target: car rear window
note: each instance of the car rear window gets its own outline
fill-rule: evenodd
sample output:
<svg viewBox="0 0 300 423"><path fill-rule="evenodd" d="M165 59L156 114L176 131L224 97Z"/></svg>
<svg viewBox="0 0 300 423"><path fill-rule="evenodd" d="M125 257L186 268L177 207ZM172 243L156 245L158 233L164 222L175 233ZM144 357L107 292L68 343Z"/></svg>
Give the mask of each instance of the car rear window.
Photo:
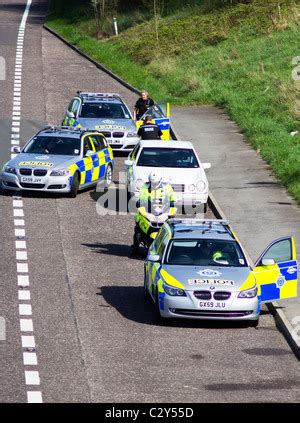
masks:
<svg viewBox="0 0 300 423"><path fill-rule="evenodd" d="M184 168L198 168L199 164L193 149L181 148L159 148L151 147L153 148L144 147L139 157L138 161L137 166L154 167L161 167Z"/></svg>

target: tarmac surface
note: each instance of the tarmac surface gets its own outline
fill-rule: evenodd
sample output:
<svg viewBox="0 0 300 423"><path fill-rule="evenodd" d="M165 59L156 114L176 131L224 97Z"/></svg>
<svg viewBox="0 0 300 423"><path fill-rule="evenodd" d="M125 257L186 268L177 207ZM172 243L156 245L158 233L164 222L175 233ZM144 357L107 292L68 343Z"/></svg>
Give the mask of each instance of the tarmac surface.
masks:
<svg viewBox="0 0 300 423"><path fill-rule="evenodd" d="M190 322L175 321L168 325L158 325L152 305L143 301L143 258L131 258L129 254L134 225L132 216L110 210L111 214L102 216L97 213L98 193L90 190L79 194L76 199L38 194L23 194L31 293L32 315L43 402L88 402L187 402L192 403L239 402L299 402L300 394L299 363L283 336L277 329L272 314L263 308L259 326L255 329L228 323ZM22 143L46 122L53 124L60 122L69 101L78 89L119 92L132 108L136 100L136 96L43 29L41 25L47 7L47 1L34 0L25 33L23 69L21 137ZM23 365L18 310L18 290L16 282L16 260L14 244L12 202L11 197L0 195L1 276L0 313L6 320L6 341L0 341L0 363L1 369L0 402L27 402L24 373L30 366ZM0 55L7 59L7 80L1 82L0 110L1 161L9 157L9 132L10 128L16 34L25 6L25 0L8 3L0 0ZM199 133L211 132L211 139L217 131L224 142L231 139L236 127L228 134L228 122L221 120L219 111L211 108L209 116L197 117ZM117 157L114 181L118 192L125 191L118 171L124 171L124 157ZM218 168L214 165L208 172L212 190L223 207L213 174ZM197 137L193 141L201 157L204 150L203 139ZM174 125L179 132L182 125L174 114ZM215 123L210 129L207 125L208 117ZM9 31L1 30L9 25ZM243 211L240 220L246 217ZM257 236L253 228L252 236Z"/></svg>

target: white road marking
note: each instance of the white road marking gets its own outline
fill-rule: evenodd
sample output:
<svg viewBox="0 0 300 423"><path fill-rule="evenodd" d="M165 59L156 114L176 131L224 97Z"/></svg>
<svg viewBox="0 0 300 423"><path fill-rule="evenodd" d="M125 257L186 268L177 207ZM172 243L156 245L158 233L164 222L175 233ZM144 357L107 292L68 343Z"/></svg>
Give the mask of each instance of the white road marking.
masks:
<svg viewBox="0 0 300 423"><path fill-rule="evenodd" d="M22 241L19 240L15 241L16 250L17 249L26 249L26 241Z"/></svg>
<svg viewBox="0 0 300 423"><path fill-rule="evenodd" d="M28 256L27 258L27 251L16 251L16 259L19 260L27 260Z"/></svg>
<svg viewBox="0 0 300 423"><path fill-rule="evenodd" d="M17 272L20 273L28 273L28 264L26 263L17 263Z"/></svg>
<svg viewBox="0 0 300 423"><path fill-rule="evenodd" d="M37 365L37 356L35 352L23 352L23 359L24 365Z"/></svg>
<svg viewBox="0 0 300 423"><path fill-rule="evenodd" d="M23 335L21 336L22 346L24 348L35 348L35 340L34 336L30 335L30 336Z"/></svg>
<svg viewBox="0 0 300 423"><path fill-rule="evenodd" d="M15 236L18 237L25 237L25 229L15 229Z"/></svg>
<svg viewBox="0 0 300 423"><path fill-rule="evenodd" d="M25 371L25 377L26 385L39 385L40 383L39 372L37 371Z"/></svg>
<svg viewBox="0 0 300 423"><path fill-rule="evenodd" d="M27 391L27 399L28 403L42 403L42 393L39 391Z"/></svg>
<svg viewBox="0 0 300 423"><path fill-rule="evenodd" d="M18 299L21 300L31 300L30 291L28 290L19 290L18 293Z"/></svg>
<svg viewBox="0 0 300 423"><path fill-rule="evenodd" d="M19 314L22 315L32 315L32 308L30 304L19 304Z"/></svg>
<svg viewBox="0 0 300 423"><path fill-rule="evenodd" d="M20 330L23 332L33 332L33 324L32 319L20 319Z"/></svg>
<svg viewBox="0 0 300 423"><path fill-rule="evenodd" d="M23 201L21 200L13 200L13 206L14 208L19 207L23 207Z"/></svg>
<svg viewBox="0 0 300 423"><path fill-rule="evenodd" d="M17 267L17 282L18 288L19 312L20 316L32 316L31 296L29 286L28 263L27 246L25 238L25 229L20 227L25 227L25 219L17 219L24 218L23 203L21 195L13 195L13 209L16 253ZM21 102L22 80L23 48L25 28L32 0L27 0L26 5L19 28L17 42L15 65L15 75L13 95L13 105L11 135L11 146L19 145L21 117ZM29 371L25 369L25 381L26 385L40 385L40 379L38 370ZM38 363L36 351L23 351L23 362L25 366L37 366ZM42 403L42 393L38 389L37 391L27 390L27 403ZM20 318L20 331L33 333L33 322L31 318ZM21 335L22 344L22 348L31 348L35 349L35 339L33 335ZM17 156L12 152L11 157ZM25 261L24 263L18 261Z"/></svg>
<svg viewBox="0 0 300 423"><path fill-rule="evenodd" d="M23 286L28 287L29 285L29 276L27 275L18 275L17 278L17 282L18 286Z"/></svg>
<svg viewBox="0 0 300 423"><path fill-rule="evenodd" d="M14 225L17 226L24 226L25 224L25 223L24 219L14 219Z"/></svg>
<svg viewBox="0 0 300 423"><path fill-rule="evenodd" d="M24 217L24 213L22 209L15 209L15 207L13 211L14 217Z"/></svg>

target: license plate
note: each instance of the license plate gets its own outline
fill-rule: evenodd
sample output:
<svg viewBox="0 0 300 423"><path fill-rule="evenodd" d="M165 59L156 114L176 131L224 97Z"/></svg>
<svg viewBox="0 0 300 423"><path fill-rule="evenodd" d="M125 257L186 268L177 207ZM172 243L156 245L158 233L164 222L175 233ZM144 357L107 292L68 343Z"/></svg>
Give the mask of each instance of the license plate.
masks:
<svg viewBox="0 0 300 423"><path fill-rule="evenodd" d="M224 302L205 301L200 301L199 303L199 307L201 308L210 309L221 309L226 307L226 303Z"/></svg>
<svg viewBox="0 0 300 423"><path fill-rule="evenodd" d="M21 182L28 183L37 183L37 184L42 182L42 179L41 178L25 177L21 177Z"/></svg>
<svg viewBox="0 0 300 423"><path fill-rule="evenodd" d="M108 140L109 144L119 144L122 142L119 140L109 140L109 142Z"/></svg>

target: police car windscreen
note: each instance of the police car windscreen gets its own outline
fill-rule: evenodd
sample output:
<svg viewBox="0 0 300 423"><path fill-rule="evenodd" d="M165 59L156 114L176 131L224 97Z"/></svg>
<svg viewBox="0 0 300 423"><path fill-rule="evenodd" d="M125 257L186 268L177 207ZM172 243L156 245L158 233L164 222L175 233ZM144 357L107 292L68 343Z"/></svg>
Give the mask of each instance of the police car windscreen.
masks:
<svg viewBox="0 0 300 423"><path fill-rule="evenodd" d="M166 258L166 264L179 265L208 266L244 267L248 265L242 251L237 243L233 241L204 239L180 239L171 241Z"/></svg>
<svg viewBox="0 0 300 423"><path fill-rule="evenodd" d="M161 167L184 168L198 168L199 164L194 152L192 149L174 148L157 148L153 147L151 148L143 148L138 160L137 166L154 167Z"/></svg>
<svg viewBox="0 0 300 423"><path fill-rule="evenodd" d="M31 154L41 154L75 156L80 155L80 139L64 137L40 136L34 138L28 145L23 152Z"/></svg>
<svg viewBox="0 0 300 423"><path fill-rule="evenodd" d="M130 119L130 116L122 104L98 103L84 103L81 108L80 117L83 118L109 119Z"/></svg>

